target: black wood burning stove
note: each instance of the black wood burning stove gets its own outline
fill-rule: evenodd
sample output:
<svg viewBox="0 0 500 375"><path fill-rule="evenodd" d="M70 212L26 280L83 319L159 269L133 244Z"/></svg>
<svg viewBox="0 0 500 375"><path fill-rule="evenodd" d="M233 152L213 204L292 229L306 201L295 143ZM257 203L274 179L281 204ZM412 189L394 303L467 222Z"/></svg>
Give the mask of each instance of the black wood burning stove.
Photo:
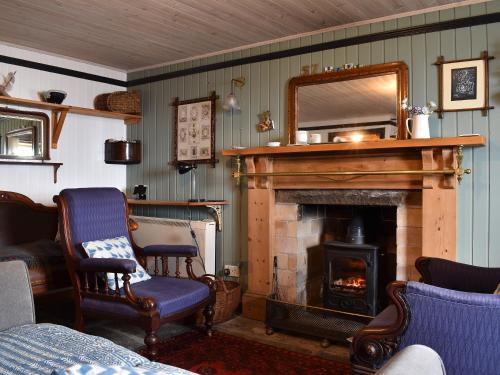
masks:
<svg viewBox="0 0 500 375"><path fill-rule="evenodd" d="M338 310L375 316L378 311L378 298L377 294L378 287L377 283L378 279L378 254L379 250L378 246L366 244L355 244L336 241L329 241L324 244L326 262L324 282L324 306Z"/></svg>

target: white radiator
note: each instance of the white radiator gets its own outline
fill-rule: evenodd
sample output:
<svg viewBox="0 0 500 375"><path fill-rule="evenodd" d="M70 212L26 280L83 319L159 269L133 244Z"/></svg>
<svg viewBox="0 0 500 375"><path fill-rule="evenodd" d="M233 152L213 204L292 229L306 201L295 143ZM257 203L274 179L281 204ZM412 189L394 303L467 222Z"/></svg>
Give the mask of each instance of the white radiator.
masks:
<svg viewBox="0 0 500 375"><path fill-rule="evenodd" d="M199 245L200 254L204 258L206 273L215 274L215 240L216 226L215 222L211 220L193 221L174 219L137 216L131 216L132 219L137 222L139 226L137 230L132 232L132 236L137 245L143 247L148 245L165 244L175 244L196 245L190 233L189 222L194 231ZM197 276L202 276L204 272L201 259L197 256L193 261L193 270ZM175 258L169 259L169 266L170 274L174 276L175 268ZM186 277L186 268L183 258L180 266L181 276ZM152 272L154 269L154 257L148 260L148 271Z"/></svg>

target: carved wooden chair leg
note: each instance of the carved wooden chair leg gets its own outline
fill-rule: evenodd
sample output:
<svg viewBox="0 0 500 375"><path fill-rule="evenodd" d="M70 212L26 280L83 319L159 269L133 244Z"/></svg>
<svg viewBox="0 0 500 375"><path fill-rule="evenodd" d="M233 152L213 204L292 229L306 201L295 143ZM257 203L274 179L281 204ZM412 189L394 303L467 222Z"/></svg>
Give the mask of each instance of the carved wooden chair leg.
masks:
<svg viewBox="0 0 500 375"><path fill-rule="evenodd" d="M215 314L213 306L213 304L211 303L204 307L204 309L203 314L205 318L205 325L206 333L208 336L212 336L212 332L213 320Z"/></svg>
<svg viewBox="0 0 500 375"><path fill-rule="evenodd" d="M145 343L147 348L147 352L146 356L151 360L155 360L157 358L158 352L157 343L158 345L159 339L157 335L156 336L156 331L146 331L146 336L144 340Z"/></svg>

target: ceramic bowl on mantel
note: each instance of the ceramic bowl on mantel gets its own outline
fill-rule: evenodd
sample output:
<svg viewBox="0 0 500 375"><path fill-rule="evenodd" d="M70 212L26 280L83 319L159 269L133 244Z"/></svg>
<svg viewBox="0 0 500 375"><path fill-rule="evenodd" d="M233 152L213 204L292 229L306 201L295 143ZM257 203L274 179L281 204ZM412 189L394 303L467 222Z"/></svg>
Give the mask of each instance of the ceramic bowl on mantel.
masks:
<svg viewBox="0 0 500 375"><path fill-rule="evenodd" d="M49 90L47 91L42 93L42 96L45 101L49 103L58 104L62 104L67 95L68 94L64 91L60 90Z"/></svg>

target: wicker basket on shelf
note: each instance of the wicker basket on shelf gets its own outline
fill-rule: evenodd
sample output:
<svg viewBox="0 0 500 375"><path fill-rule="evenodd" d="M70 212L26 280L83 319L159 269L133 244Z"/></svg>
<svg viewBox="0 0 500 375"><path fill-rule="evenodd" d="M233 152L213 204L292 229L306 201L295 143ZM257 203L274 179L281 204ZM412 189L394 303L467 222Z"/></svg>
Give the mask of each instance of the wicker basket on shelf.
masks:
<svg viewBox="0 0 500 375"><path fill-rule="evenodd" d="M95 97L94 102L94 108L98 110L115 112L127 114L141 114L141 103L140 92L136 91L117 91L117 92L101 94Z"/></svg>
<svg viewBox="0 0 500 375"><path fill-rule="evenodd" d="M141 104L140 93L137 91L133 91L129 92L125 91L120 91L118 92L114 92L109 95L107 99L107 106L110 111L115 112L130 114L141 114Z"/></svg>
<svg viewBox="0 0 500 375"><path fill-rule="evenodd" d="M231 318L240 303L241 297L241 286L239 282L233 281L229 281L221 279L217 279L216 302L214 308L215 313L213 321L214 324L225 322ZM203 315L200 311L197 315L196 321L198 325L202 325L205 321Z"/></svg>
<svg viewBox="0 0 500 375"><path fill-rule="evenodd" d="M98 110L106 111L110 110L108 108L108 97L110 94L108 93L104 93L106 94L101 94L96 96L94 100L94 108Z"/></svg>

